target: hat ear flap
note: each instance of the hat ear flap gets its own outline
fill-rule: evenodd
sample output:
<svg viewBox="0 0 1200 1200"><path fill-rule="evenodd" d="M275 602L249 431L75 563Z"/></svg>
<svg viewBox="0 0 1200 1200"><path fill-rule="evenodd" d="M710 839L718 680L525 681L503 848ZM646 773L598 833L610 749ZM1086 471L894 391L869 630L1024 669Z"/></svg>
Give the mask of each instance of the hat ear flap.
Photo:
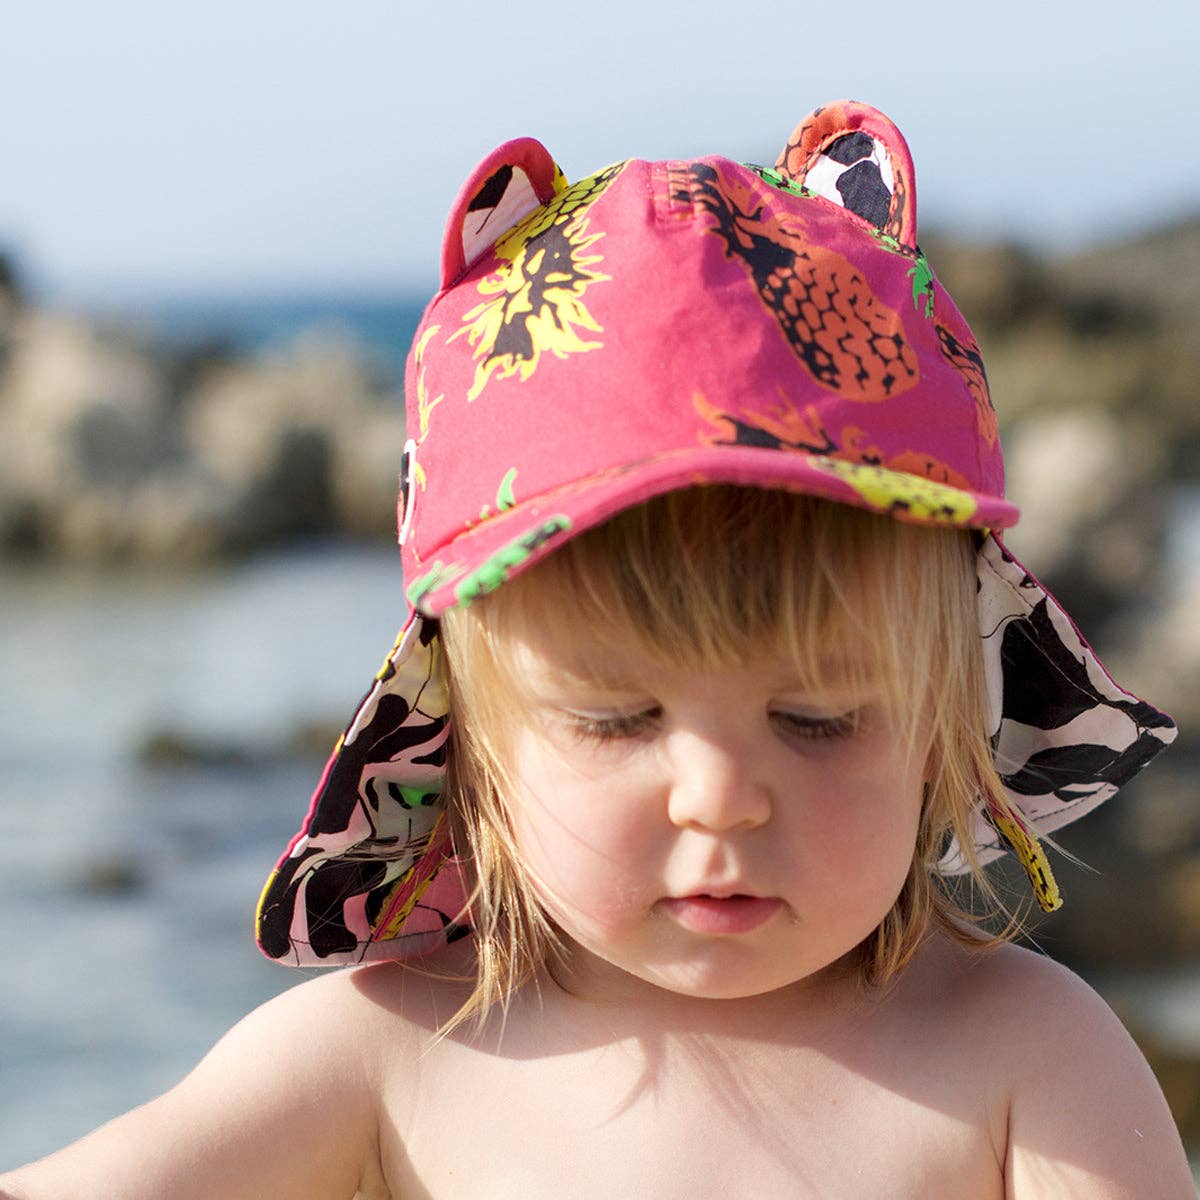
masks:
<svg viewBox="0 0 1200 1200"><path fill-rule="evenodd" d="M456 865L443 791L451 728L445 659L436 622L410 611L409 619L331 757L316 790L304 824L277 865L259 899L257 937L264 954L291 966L320 966L412 957L433 951L469 933L465 883Z"/></svg>
<svg viewBox="0 0 1200 1200"><path fill-rule="evenodd" d="M902 134L888 118L871 106L852 101L839 101L816 109L797 126L775 164L777 169L791 180L858 215L884 234L914 249L917 237L915 182L911 155Z"/></svg>
<svg viewBox="0 0 1200 1200"><path fill-rule="evenodd" d="M443 289L450 286L506 232L531 212L545 204L567 185L565 177L544 146L534 138L518 138L501 145L478 165L461 188L451 209L443 240L441 285Z"/></svg>

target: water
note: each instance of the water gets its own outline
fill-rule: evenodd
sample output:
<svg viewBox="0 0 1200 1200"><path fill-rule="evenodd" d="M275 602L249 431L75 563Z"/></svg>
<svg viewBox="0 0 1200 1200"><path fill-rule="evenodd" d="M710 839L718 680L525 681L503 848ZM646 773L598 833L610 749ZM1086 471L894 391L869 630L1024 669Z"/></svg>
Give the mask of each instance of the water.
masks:
<svg viewBox="0 0 1200 1200"><path fill-rule="evenodd" d="M301 977L262 958L251 941L252 910L266 874L301 821L321 760L282 752L291 730L314 723L343 724L389 648L403 610L396 552L338 549L275 557L221 573L144 576L5 570L0 588L0 759L6 766L0 793L7 851L0 892L0 1170L43 1154L175 1083L230 1024L251 1008ZM139 765L137 750L147 730L165 728L243 749L241 767L168 769ZM124 885L107 893L86 885L99 871Z"/></svg>

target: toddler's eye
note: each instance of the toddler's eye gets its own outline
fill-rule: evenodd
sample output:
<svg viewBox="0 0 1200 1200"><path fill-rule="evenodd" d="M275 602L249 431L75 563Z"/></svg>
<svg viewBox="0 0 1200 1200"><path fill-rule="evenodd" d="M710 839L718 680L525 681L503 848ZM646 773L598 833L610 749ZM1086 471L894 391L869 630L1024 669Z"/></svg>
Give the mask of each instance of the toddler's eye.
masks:
<svg viewBox="0 0 1200 1200"><path fill-rule="evenodd" d="M662 712L657 707L633 713L603 716L566 711L562 714L570 730L579 740L601 742L637 737L647 731Z"/></svg>
<svg viewBox="0 0 1200 1200"><path fill-rule="evenodd" d="M773 720L791 735L809 740L847 738L859 732L864 724L863 709L855 709L832 716L816 716L779 710L771 714Z"/></svg>

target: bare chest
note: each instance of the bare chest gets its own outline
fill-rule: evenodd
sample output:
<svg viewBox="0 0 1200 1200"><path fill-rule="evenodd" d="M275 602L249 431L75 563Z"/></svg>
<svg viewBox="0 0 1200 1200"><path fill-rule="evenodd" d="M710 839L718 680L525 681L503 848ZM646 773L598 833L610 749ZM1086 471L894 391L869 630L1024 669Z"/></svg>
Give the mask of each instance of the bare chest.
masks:
<svg viewBox="0 0 1200 1200"><path fill-rule="evenodd" d="M824 1197L840 1200L1001 1198L1001 1173L983 1105L932 1069L906 1071L900 1063L851 1064L811 1051L782 1052L776 1047L744 1047L684 1039L658 1045L623 1044L543 1058L501 1058L454 1049L432 1070L422 1070L418 1095L402 1094L388 1109L405 1115L383 1131L381 1148L392 1197L421 1200L575 1198L722 1196L725 1200Z"/></svg>

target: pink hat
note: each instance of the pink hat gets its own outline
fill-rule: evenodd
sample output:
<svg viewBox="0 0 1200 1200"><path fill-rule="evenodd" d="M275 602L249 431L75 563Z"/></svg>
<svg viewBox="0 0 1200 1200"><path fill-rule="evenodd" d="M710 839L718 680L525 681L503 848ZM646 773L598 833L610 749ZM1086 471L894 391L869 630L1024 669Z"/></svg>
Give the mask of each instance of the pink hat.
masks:
<svg viewBox="0 0 1200 1200"><path fill-rule="evenodd" d="M693 161L619 162L570 185L541 143L521 138L499 147L471 174L450 211L442 254L442 283L416 332L406 378L409 441L404 450L399 522L410 618L325 770L305 823L268 881L258 911L258 937L265 954L294 965L318 965L422 954L468 931L440 793L449 727L436 615L492 590L575 535L630 506L672 489L719 482L804 492L918 523L980 529L979 604L996 758L1016 821L979 809L973 831L983 861L1015 849L1044 908L1058 907L1059 893L1037 840L1108 798L1175 735L1170 719L1115 685L1056 602L1009 554L993 531L1015 524L1018 510L1004 498L1002 456L984 368L975 339L918 248L913 167L907 146L890 120L866 105L843 101L817 109L797 129L772 169L712 156ZM942 869L963 870L962 855L952 846Z"/></svg>

